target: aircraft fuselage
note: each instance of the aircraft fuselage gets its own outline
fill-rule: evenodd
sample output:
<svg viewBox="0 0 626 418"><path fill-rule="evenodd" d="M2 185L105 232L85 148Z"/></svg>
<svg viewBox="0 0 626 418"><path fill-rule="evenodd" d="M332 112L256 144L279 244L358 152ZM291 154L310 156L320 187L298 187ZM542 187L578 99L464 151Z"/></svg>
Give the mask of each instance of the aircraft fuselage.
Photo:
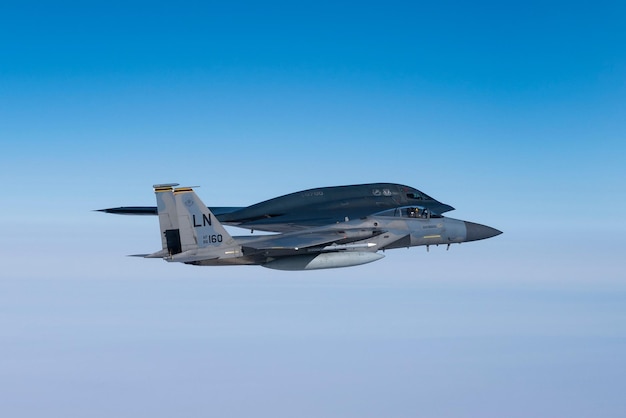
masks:
<svg viewBox="0 0 626 418"><path fill-rule="evenodd" d="M420 206L440 214L453 210L452 206L440 202L412 187L391 183L372 183L356 185L325 187L305 190L270 199L247 207L210 207L211 211L222 224L257 230L275 232L284 232L361 218L391 208L412 205ZM102 212L131 215L157 215L157 208L149 206L134 206L103 209Z"/></svg>

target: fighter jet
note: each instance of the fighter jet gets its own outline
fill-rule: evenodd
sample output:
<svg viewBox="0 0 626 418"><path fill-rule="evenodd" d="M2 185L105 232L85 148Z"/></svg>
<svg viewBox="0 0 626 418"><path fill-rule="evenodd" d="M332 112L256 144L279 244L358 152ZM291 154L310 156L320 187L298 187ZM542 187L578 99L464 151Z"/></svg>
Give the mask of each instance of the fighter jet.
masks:
<svg viewBox="0 0 626 418"><path fill-rule="evenodd" d="M390 249L415 246L446 245L484 239L501 234L499 230L479 224L444 217L427 208L416 205L389 209L357 219L350 219L297 230L266 235L231 236L219 220L200 199L192 188L180 187L176 184L154 185L163 248L155 253L140 255L147 258L160 258L170 262L207 266L232 265L260 265L267 268L281 270L310 270L354 266L372 262L385 257L381 252Z"/></svg>
<svg viewBox="0 0 626 418"><path fill-rule="evenodd" d="M225 225L234 226L255 230L274 232L287 232L344 221L348 219L358 219L388 209L413 205L419 206L439 214L454 210L452 206L440 202L412 187L391 183L373 183L344 186L325 187L305 190L270 199L247 207L213 207L209 208L215 217ZM128 206L99 210L108 213L131 215L157 215L157 206Z"/></svg>

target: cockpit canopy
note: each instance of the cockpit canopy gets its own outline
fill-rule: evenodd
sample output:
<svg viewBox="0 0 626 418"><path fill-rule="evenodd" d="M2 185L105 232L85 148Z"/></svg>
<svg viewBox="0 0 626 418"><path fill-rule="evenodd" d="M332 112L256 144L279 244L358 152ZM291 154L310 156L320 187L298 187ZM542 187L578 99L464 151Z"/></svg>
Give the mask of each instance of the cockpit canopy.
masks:
<svg viewBox="0 0 626 418"><path fill-rule="evenodd" d="M406 197L411 200L434 200L433 198L420 191L416 189L413 190L415 191L408 193L406 193Z"/></svg>
<svg viewBox="0 0 626 418"><path fill-rule="evenodd" d="M432 210L419 206L403 206L405 207L400 207L383 211L376 214L378 216L382 216L404 218L423 219L438 218L442 218L443 216L433 212Z"/></svg>

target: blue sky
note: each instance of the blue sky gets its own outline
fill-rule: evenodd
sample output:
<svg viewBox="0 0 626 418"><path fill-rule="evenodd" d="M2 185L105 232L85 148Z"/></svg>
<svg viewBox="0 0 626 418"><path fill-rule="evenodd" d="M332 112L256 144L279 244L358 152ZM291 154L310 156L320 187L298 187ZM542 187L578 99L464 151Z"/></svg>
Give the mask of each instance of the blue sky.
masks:
<svg viewBox="0 0 626 418"><path fill-rule="evenodd" d="M5 186L1 215L0 341L0 385L14 400L0 405L13 416L39 416L37 407L62 415L84 415L92 401L103 416L144 411L165 416L184 407L192 413L233 411L241 417L257 411L277 417L276 394L286 393L284 417L304 407L314 416L417 416L502 416L588 416L602 405L602 416L623 416L626 407L617 388L626 385L624 261L626 150L626 8L621 2L482 2L469 4L453 2L314 2L196 2L175 5L156 2L28 2L0 6L0 178ZM450 216L494 226L505 233L491 240L453 247L390 251L381 262L349 269L284 274L259 268L199 268L125 257L158 249L157 219L108 216L91 211L103 207L153 204L152 184L170 182L201 186L197 192L208 205L244 205L310 187L381 181L405 183L457 208ZM219 401L208 402L201 388L217 391ZM151 403L153 394L170 397L157 408ZM72 401L68 393L79 393L85 401Z"/></svg>

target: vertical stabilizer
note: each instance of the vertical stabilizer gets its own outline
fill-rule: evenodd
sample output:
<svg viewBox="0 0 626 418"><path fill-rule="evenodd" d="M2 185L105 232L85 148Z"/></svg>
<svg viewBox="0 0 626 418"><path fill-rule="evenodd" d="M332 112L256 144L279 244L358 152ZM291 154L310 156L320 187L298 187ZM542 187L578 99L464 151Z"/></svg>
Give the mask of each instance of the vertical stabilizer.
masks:
<svg viewBox="0 0 626 418"><path fill-rule="evenodd" d="M179 184L173 182L172 184L153 185L157 203L157 210L161 232L162 248L164 253L171 256L182 252L178 220L178 216L176 210L176 204L174 199L173 188Z"/></svg>
<svg viewBox="0 0 626 418"><path fill-rule="evenodd" d="M177 225L180 232L181 249L183 253L187 252L208 254L212 254L219 258L227 256L233 256L240 251L218 251L221 250L232 249L237 246L236 242L191 188L176 188L173 192L177 216Z"/></svg>

